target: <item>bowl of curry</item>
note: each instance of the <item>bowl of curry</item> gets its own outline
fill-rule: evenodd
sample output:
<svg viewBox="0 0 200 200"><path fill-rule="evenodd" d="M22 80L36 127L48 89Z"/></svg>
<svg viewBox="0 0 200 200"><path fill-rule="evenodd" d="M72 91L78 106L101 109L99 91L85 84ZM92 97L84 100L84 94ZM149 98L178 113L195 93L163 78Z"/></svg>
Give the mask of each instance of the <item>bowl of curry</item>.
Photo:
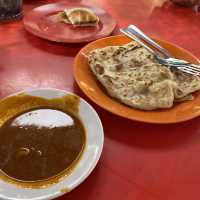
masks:
<svg viewBox="0 0 200 200"><path fill-rule="evenodd" d="M0 199L51 199L62 195L70 191L76 187L87 178L96 165L102 152L104 137L102 125L97 113L87 102L75 94L60 90L54 89L36 89L15 94L0 100L0 189Z"/></svg>

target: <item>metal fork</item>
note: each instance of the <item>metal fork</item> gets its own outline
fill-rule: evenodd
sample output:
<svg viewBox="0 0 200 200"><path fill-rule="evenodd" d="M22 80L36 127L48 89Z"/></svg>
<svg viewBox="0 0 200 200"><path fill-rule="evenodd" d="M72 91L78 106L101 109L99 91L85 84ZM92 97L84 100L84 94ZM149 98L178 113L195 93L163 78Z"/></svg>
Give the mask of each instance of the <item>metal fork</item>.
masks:
<svg viewBox="0 0 200 200"><path fill-rule="evenodd" d="M169 67L173 67L179 70L188 74L194 75L196 76L200 76L200 67L198 67L198 65L191 64L186 61L181 60L170 57L168 58L162 58L159 53L148 46L141 40L130 32L130 30L126 29L120 29L121 32L138 43L149 51L157 60L160 64L165 65Z"/></svg>
<svg viewBox="0 0 200 200"><path fill-rule="evenodd" d="M149 44L155 48L157 50L162 53L165 58L166 58L168 62L169 60L169 63L176 65L182 65L189 64L187 65L192 64L184 60L174 58L167 50L162 47L157 43L149 37L137 27L134 25L129 25L127 29L128 29L129 33L130 32L137 37L143 40L148 44Z"/></svg>

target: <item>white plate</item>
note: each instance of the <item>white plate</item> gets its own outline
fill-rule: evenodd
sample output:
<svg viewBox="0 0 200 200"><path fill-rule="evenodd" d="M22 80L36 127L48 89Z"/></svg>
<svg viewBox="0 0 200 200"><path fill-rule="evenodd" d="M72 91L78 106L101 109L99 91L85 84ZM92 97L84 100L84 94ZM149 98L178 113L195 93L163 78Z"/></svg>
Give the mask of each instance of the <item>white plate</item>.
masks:
<svg viewBox="0 0 200 200"><path fill-rule="evenodd" d="M87 139L86 143L86 147L81 158L74 169L68 176L64 177L61 181L46 188L34 189L22 188L14 184L11 184L0 180L0 199L13 199L11 200L35 199L39 200L46 199L51 199L55 198L64 194L63 190L67 189L70 190L74 189L76 187L86 179L95 167L99 159L102 152L104 137L103 128L100 120L95 110L84 100L80 98L80 117L86 129ZM52 98L56 98L61 97L67 94L73 94L68 92L60 90L54 89L38 89L34 90L26 91L24 92L29 95L47 98L51 99ZM18 93L10 96L15 96L21 93Z"/></svg>

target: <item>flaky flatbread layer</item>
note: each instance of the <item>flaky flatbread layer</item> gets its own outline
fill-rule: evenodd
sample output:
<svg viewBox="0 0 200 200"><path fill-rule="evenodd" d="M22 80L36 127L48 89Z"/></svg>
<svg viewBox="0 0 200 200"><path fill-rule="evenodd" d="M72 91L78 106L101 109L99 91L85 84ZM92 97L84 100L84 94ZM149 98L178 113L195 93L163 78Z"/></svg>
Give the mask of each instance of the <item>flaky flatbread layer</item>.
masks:
<svg viewBox="0 0 200 200"><path fill-rule="evenodd" d="M133 42L120 46L110 46L92 51L89 56L88 61L91 69L95 76L106 89L109 95L117 99L121 102L132 107L145 110L152 110L162 108L169 108L173 106L174 101L181 101L191 99L191 93L200 89L200 80L198 77L187 75L181 72L172 71L165 66L160 65L148 51L134 42Z"/></svg>

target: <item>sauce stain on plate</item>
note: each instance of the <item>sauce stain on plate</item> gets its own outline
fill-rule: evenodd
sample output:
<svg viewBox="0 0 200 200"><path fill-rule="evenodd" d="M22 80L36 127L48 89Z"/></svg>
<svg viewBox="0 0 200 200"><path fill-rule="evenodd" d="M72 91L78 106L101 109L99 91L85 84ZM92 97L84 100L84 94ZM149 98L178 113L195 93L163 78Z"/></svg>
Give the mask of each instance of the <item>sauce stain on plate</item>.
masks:
<svg viewBox="0 0 200 200"><path fill-rule="evenodd" d="M92 36L97 34L102 30L103 26L102 22L101 21L95 26L76 27L70 24L67 24L63 22L59 21L58 16L58 12L45 16L47 17L42 18L42 19L38 24L38 26L42 32L46 32L46 34L56 35L54 36L57 38L59 38L64 40L66 37L70 37L77 40L81 38L83 39L87 39Z"/></svg>

